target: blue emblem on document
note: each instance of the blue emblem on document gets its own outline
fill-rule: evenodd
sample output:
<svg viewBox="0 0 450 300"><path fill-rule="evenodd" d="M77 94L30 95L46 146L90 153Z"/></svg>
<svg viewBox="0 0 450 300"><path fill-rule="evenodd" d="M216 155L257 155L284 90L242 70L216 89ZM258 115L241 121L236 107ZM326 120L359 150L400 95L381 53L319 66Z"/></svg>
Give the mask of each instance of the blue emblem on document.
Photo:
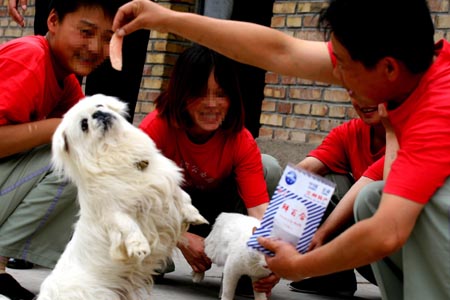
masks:
<svg viewBox="0 0 450 300"><path fill-rule="evenodd" d="M297 179L297 174L293 171L288 171L285 177L285 180L288 185L291 185L295 183Z"/></svg>

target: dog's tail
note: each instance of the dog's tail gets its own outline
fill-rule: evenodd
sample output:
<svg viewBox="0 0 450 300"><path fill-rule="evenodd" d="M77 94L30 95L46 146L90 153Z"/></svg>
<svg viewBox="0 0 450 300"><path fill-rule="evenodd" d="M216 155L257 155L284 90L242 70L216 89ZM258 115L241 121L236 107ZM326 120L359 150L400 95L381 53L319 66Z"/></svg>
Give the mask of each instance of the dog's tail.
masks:
<svg viewBox="0 0 450 300"><path fill-rule="evenodd" d="M204 272L199 273L192 271L192 280L194 283L198 283L202 281L204 278Z"/></svg>

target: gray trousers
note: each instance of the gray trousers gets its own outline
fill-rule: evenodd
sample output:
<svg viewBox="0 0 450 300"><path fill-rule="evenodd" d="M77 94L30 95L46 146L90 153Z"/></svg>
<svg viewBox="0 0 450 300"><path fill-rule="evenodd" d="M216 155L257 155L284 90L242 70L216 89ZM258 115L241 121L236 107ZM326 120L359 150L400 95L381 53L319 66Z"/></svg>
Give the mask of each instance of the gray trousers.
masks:
<svg viewBox="0 0 450 300"><path fill-rule="evenodd" d="M78 210L76 199L76 189L74 185L62 180L52 172L50 167L51 151L50 145L45 145L24 153L5 158L0 160L0 256L10 257L23 259L48 268L53 268L71 237L73 232L73 226L77 218Z"/></svg>
<svg viewBox="0 0 450 300"><path fill-rule="evenodd" d="M372 264L373 270L383 298L389 300L416 300L430 299L437 300L450 300L450 179L447 179L444 185L434 194L421 213L407 242L400 250L392 255ZM378 207L384 185L384 181L377 181L365 187L358 196L354 208L354 213L357 221L371 217Z"/></svg>
<svg viewBox="0 0 450 300"><path fill-rule="evenodd" d="M322 220L322 224L327 217L331 214L340 201L352 186L355 182L353 178L350 174L344 174L330 173L323 176L337 185L334 192L327 207L326 211ZM377 284L370 265L367 265L356 268L356 269L364 278L373 284ZM343 280L347 280L355 276L353 270L347 270L325 276L338 281L340 277ZM354 220L352 220L346 224L344 224L342 228L329 237L329 240L333 239L354 224ZM356 276L354 280L356 281Z"/></svg>
<svg viewBox="0 0 450 300"><path fill-rule="evenodd" d="M282 175L283 169L282 171L281 167L278 162L273 156L266 154L262 154L262 160L265 182L266 180L267 189L269 196L269 198L271 198L277 186Z"/></svg>

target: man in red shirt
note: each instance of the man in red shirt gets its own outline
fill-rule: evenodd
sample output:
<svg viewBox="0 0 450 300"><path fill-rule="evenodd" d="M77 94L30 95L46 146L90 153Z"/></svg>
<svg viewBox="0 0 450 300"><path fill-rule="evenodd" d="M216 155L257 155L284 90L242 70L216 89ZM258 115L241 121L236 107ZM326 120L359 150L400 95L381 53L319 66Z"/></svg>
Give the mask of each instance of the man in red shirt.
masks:
<svg viewBox="0 0 450 300"><path fill-rule="evenodd" d="M353 119L333 129L318 147L310 152L306 158L299 162L298 166L309 171L326 177L336 183L336 188L322 220L322 224L343 198L348 198L353 202L362 187L374 181L382 180L382 173L378 174L374 173L370 174L365 173L368 167L383 157L385 150L385 143L386 135L384 127L380 120L377 105L361 107L352 97L352 105L360 118ZM353 269L324 276L314 277L291 283L289 286L292 291L340 296L352 296L357 288L355 275ZM353 218L342 220L340 225L328 222L320 227L313 238L309 251L329 241L354 223ZM369 265L357 269L361 274L372 283L376 284Z"/></svg>
<svg viewBox="0 0 450 300"><path fill-rule="evenodd" d="M14 299L32 299L35 295L20 286L15 279L4 271L8 257L20 258L50 268L54 267L72 234L72 227L78 211L76 200L76 187L52 173L50 162L51 156L51 138L64 113L84 96L76 76L85 76L105 60L108 54L112 20L119 4L114 1L90 0L55 0L47 22L49 30L46 36L29 36L13 40L0 46L0 204L0 293Z"/></svg>

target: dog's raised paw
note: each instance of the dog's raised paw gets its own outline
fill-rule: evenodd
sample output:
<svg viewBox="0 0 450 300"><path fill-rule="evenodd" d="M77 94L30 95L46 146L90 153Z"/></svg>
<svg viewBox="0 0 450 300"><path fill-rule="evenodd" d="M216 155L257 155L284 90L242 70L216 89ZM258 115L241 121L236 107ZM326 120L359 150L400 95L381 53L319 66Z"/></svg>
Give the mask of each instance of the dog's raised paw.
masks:
<svg viewBox="0 0 450 300"><path fill-rule="evenodd" d="M137 258L138 260L142 260L151 253L150 246L147 240L146 240L139 236L135 235L131 235L125 242L126 244L127 254L129 258Z"/></svg>
<svg viewBox="0 0 450 300"><path fill-rule="evenodd" d="M203 272L198 272L200 273L192 271L191 276L192 274L192 281L195 283L200 283L204 278L205 273Z"/></svg>

